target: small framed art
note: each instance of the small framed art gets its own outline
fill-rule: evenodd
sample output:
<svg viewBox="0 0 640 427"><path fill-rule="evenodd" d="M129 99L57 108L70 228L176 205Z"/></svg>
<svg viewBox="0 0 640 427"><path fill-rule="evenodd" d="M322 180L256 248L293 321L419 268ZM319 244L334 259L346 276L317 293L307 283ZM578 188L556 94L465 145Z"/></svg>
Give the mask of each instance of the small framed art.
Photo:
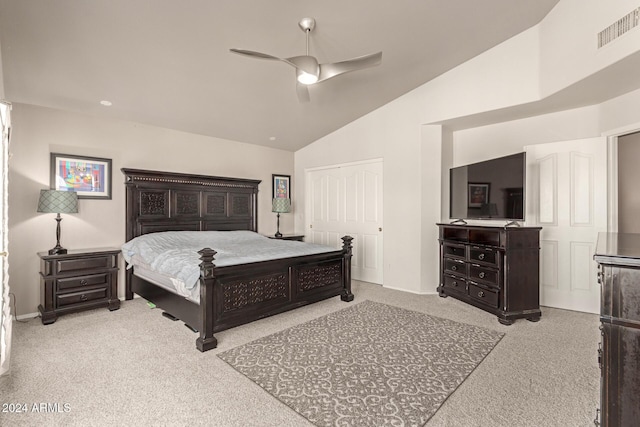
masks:
<svg viewBox="0 0 640 427"><path fill-rule="evenodd" d="M284 198L291 199L291 177L288 175L284 175L272 174L272 198Z"/></svg>
<svg viewBox="0 0 640 427"><path fill-rule="evenodd" d="M50 188L61 191L73 191L77 193L78 198L95 199L112 199L111 187L112 169L112 163L111 159L82 156L58 153L51 153L50 180Z"/></svg>
<svg viewBox="0 0 640 427"><path fill-rule="evenodd" d="M490 183L468 183L468 208L483 208L481 207L489 202Z"/></svg>

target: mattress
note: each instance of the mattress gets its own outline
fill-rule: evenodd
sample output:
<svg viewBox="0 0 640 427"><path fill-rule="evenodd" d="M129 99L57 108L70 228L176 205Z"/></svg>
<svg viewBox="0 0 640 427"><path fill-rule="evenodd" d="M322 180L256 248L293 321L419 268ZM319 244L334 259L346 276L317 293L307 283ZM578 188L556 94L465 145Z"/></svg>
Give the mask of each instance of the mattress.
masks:
<svg viewBox="0 0 640 427"><path fill-rule="evenodd" d="M250 231L239 230L237 231L175 231L152 233L139 236L122 245L123 257L130 268L134 266L134 274L154 283L193 301L199 301L199 289L200 261L198 251L206 247L217 251L213 263L219 267L308 255L332 252L339 249L328 246L310 243L269 238Z"/></svg>

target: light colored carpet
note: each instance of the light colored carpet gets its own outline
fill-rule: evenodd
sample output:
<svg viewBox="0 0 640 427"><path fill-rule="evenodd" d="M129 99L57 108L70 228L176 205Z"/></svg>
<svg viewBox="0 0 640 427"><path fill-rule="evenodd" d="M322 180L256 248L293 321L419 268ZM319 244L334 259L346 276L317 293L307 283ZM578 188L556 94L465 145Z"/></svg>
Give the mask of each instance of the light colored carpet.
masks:
<svg viewBox="0 0 640 427"><path fill-rule="evenodd" d="M220 359L217 354L350 306L336 297L306 307L216 334L220 347L204 354L195 349L196 335L179 322L173 322L161 316L160 310L149 309L143 300L124 301L119 311L100 309L62 316L53 325L43 326L38 319L15 324L11 376L0 377L0 403L55 403L68 404L69 411L61 413L0 413L0 426L146 426L150 425L193 426L312 426L310 422L266 392ZM494 316L456 300L435 295L422 296L386 289L376 285L354 282L355 303L369 300L489 329L506 334L495 348L446 401L427 423L426 427L519 427L590 426L599 403L599 371L597 363L597 347L600 337L598 316L542 307L542 320L536 324L520 319L511 326L500 325Z"/></svg>
<svg viewBox="0 0 640 427"><path fill-rule="evenodd" d="M365 301L334 313L315 319L222 353L218 356L278 399L318 426L422 426L497 344L504 334L484 328L469 325L371 301Z"/></svg>

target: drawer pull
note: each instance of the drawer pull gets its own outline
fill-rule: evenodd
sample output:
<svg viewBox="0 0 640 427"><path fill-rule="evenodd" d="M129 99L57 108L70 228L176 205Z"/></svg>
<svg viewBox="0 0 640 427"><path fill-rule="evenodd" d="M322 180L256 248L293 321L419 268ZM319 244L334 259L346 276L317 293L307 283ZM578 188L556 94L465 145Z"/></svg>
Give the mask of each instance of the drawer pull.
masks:
<svg viewBox="0 0 640 427"><path fill-rule="evenodd" d="M86 286L88 283L86 279L82 279L80 282L80 283L82 286Z"/></svg>
<svg viewBox="0 0 640 427"><path fill-rule="evenodd" d="M480 260L484 260L485 256L485 254L481 253L480 255L479 253L478 259Z"/></svg>
<svg viewBox="0 0 640 427"><path fill-rule="evenodd" d="M453 281L452 284L452 286L457 287L458 285L457 281Z"/></svg>
<svg viewBox="0 0 640 427"><path fill-rule="evenodd" d="M485 277L485 272L480 272L479 274L479 278L481 278L481 279Z"/></svg>
<svg viewBox="0 0 640 427"><path fill-rule="evenodd" d="M86 301L88 299L87 295L83 294L82 294L80 298L82 302L83 301Z"/></svg>
<svg viewBox="0 0 640 427"><path fill-rule="evenodd" d="M485 294L483 291L479 291L481 292L478 292L478 297L482 298L483 296L484 298Z"/></svg>
<svg viewBox="0 0 640 427"><path fill-rule="evenodd" d="M453 265L451 268L452 271L457 271L457 266Z"/></svg>

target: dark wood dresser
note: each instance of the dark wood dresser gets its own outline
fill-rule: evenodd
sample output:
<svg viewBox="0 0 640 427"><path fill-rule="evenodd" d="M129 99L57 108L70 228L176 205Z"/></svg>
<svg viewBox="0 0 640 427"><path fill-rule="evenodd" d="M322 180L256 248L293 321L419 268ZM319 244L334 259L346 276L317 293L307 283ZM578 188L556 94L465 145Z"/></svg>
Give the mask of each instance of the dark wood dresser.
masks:
<svg viewBox="0 0 640 427"><path fill-rule="evenodd" d="M500 227L442 224L437 224L439 228L440 258L440 281L438 292L441 297L450 296L475 306L496 315L500 323L509 325L519 318L525 318L531 321L538 321L541 316L539 301L539 237L540 227Z"/></svg>
<svg viewBox="0 0 640 427"><path fill-rule="evenodd" d="M118 255L121 250L117 248L98 248L100 249L69 250L67 254L57 255L49 255L47 251L38 253L40 260L41 294L41 303L38 307L43 325L54 323L59 315L100 307L107 307L112 311L121 307L117 294Z"/></svg>
<svg viewBox="0 0 640 427"><path fill-rule="evenodd" d="M600 327L602 336L601 347L598 351L598 357L601 373L601 398L599 416L596 417L595 425L611 427L640 425L640 234L600 233L594 258L598 264L598 281L601 285Z"/></svg>

